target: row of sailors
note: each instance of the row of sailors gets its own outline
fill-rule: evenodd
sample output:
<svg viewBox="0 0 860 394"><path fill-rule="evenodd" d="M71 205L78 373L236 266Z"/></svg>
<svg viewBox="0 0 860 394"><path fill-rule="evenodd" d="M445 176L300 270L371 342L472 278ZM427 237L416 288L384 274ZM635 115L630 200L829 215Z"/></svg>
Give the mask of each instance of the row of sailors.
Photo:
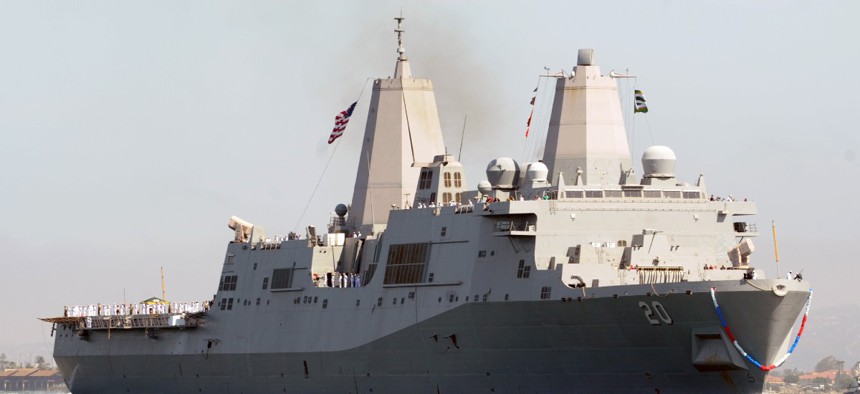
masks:
<svg viewBox="0 0 860 394"><path fill-rule="evenodd" d="M431 201L429 204L423 203L424 202L419 202L416 206L416 208L420 209L427 208L433 208L438 207L435 203ZM449 206L455 206L462 205L455 201L450 201L447 205ZM441 202L437 205L440 207L444 206L447 204L445 204ZM468 204L469 206L473 205L471 201L471 199ZM412 207L408 204L406 205L407 209Z"/></svg>
<svg viewBox="0 0 860 394"><path fill-rule="evenodd" d="M342 288L355 287L361 287L361 279L360 274L354 273L335 273L329 272L322 276L315 274L313 276L314 285L317 287L338 287Z"/></svg>
<svg viewBox="0 0 860 394"><path fill-rule="evenodd" d="M202 302L183 302L161 303L149 304L145 303L131 304L96 304L84 305L64 306L64 317L111 316L142 315L155 314L180 313L192 313L205 312L209 310L210 304L209 300Z"/></svg>

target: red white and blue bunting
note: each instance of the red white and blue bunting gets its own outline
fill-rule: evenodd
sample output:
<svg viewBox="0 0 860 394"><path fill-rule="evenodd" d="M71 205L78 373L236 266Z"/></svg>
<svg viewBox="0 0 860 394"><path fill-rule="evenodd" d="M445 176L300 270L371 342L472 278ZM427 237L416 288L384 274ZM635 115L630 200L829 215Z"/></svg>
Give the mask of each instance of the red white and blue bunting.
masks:
<svg viewBox="0 0 860 394"><path fill-rule="evenodd" d="M803 317L800 328L792 345L785 355L772 365L765 366L756 360L743 349L732 333L724 317L716 299L716 288L711 288L711 295L714 306L721 322L722 326L729 338L737 349L748 361L765 371L769 371L782 365L788 359L795 349L798 344L808 318L813 292L811 288L806 303Z"/></svg>

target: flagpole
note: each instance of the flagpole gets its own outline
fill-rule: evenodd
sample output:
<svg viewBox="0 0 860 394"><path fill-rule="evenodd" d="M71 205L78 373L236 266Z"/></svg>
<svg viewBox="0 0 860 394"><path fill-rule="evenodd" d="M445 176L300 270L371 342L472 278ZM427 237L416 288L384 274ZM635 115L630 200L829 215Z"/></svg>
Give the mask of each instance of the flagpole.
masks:
<svg viewBox="0 0 860 394"><path fill-rule="evenodd" d="M300 216L293 229L294 231L298 231L298 229L315 195L334 156L338 147L339 147L340 139L339 137L335 142L335 146L322 171L321 175L317 178L318 180ZM356 104L360 100L367 85L367 82L373 79L368 77L363 85L359 95L355 102Z"/></svg>

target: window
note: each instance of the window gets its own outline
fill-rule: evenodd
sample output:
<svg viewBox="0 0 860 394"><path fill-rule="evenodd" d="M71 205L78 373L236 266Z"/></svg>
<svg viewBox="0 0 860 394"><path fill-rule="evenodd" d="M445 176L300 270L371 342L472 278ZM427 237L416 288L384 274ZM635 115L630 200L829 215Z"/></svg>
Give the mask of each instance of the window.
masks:
<svg viewBox="0 0 860 394"><path fill-rule="evenodd" d="M259 298L257 298L256 301L256 305L259 306L260 304L261 299Z"/></svg>
<svg viewBox="0 0 860 394"><path fill-rule="evenodd" d="M482 250L478 252L478 256L479 258L483 258L486 257L486 250Z"/></svg>
<svg viewBox="0 0 860 394"><path fill-rule="evenodd" d="M432 180L432 172L430 171L422 171L420 175L419 182L419 189L427 189L431 188Z"/></svg>
<svg viewBox="0 0 860 394"><path fill-rule="evenodd" d="M588 198L602 198L603 196L603 191L601 190L586 190L585 193L585 197Z"/></svg>
<svg viewBox="0 0 860 394"><path fill-rule="evenodd" d="M585 193L581 190L573 190L571 191L567 191L565 192L566 198L583 198Z"/></svg>
<svg viewBox="0 0 860 394"><path fill-rule="evenodd" d="M219 291L235 291L236 289L238 277L237 275L229 276L223 276L219 285Z"/></svg>
<svg viewBox="0 0 860 394"><path fill-rule="evenodd" d="M530 270L530 266L525 265L525 261L521 259L519 262L518 269L517 278L529 278Z"/></svg>
<svg viewBox="0 0 860 394"><path fill-rule="evenodd" d="M226 256L225 264L234 264L235 256L234 254L230 253L229 252Z"/></svg>
<svg viewBox="0 0 860 394"><path fill-rule="evenodd" d="M605 193L605 197L610 198L618 198L622 197L622 191L620 190L606 190Z"/></svg>
<svg viewBox="0 0 860 394"><path fill-rule="evenodd" d="M382 306L383 298L381 297L379 297L377 301L377 307L381 307Z"/></svg>
<svg viewBox="0 0 860 394"><path fill-rule="evenodd" d="M328 304L328 300L326 299L324 299L322 304L322 308L325 309L326 309Z"/></svg>
<svg viewBox="0 0 860 394"><path fill-rule="evenodd" d="M272 280L271 287L272 290L281 289L287 289L292 287L292 282L294 269L289 268L287 269L277 269L273 270Z"/></svg>
<svg viewBox="0 0 860 394"><path fill-rule="evenodd" d="M449 172L444 172L443 175L444 183L444 187L449 188L452 186L451 173Z"/></svg>
<svg viewBox="0 0 860 394"><path fill-rule="evenodd" d="M429 243L416 243L412 244L402 244L390 246L383 284L423 283L424 279L424 272L428 260L429 252Z"/></svg>
<svg viewBox="0 0 860 394"><path fill-rule="evenodd" d="M264 277L263 280L262 289L264 290L268 289L269 282L269 278L268 277Z"/></svg>
<svg viewBox="0 0 860 394"><path fill-rule="evenodd" d="M447 227L442 226L444 227L441 228L440 235L440 236L444 237L445 236L447 231Z"/></svg>
<svg viewBox="0 0 860 394"><path fill-rule="evenodd" d="M462 187L462 177L460 172L454 172L454 185L457 189L458 188Z"/></svg>
<svg viewBox="0 0 860 394"><path fill-rule="evenodd" d="M642 190L625 190L623 191L624 197L634 197L639 198L637 197L642 197Z"/></svg>
<svg viewBox="0 0 860 394"><path fill-rule="evenodd" d="M659 190L644 190L643 193L645 198L660 198L661 196L661 191Z"/></svg>
<svg viewBox="0 0 860 394"><path fill-rule="evenodd" d="M545 286L541 288L540 300L541 299L543 300L550 299L551 295L551 287Z"/></svg>
<svg viewBox="0 0 860 394"><path fill-rule="evenodd" d="M700 197L700 192L698 191L684 191L682 192L684 200L685 199L699 199Z"/></svg>
<svg viewBox="0 0 860 394"><path fill-rule="evenodd" d="M443 204L445 205L449 205L451 203L452 199L452 193L448 192L443 192L445 193L442 193L443 200Z"/></svg>
<svg viewBox="0 0 860 394"><path fill-rule="evenodd" d="M675 191L670 191L666 190L668 191L664 191L664 196L667 198L681 198L681 194L680 191L674 190Z"/></svg>

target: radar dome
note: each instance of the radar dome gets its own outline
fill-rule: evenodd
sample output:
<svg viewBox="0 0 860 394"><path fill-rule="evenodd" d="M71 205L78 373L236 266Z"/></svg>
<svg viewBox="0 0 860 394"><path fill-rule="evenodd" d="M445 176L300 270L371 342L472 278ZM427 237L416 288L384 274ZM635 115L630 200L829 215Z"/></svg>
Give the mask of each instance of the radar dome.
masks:
<svg viewBox="0 0 860 394"><path fill-rule="evenodd" d="M486 195L492 192L492 186L489 181L485 180L483 180L479 182L477 187L479 192L484 195Z"/></svg>
<svg viewBox="0 0 860 394"><path fill-rule="evenodd" d="M669 148L665 146L650 146L644 152L642 158L642 162L645 178L674 178L675 174L676 157L673 151Z"/></svg>
<svg viewBox="0 0 860 394"><path fill-rule="evenodd" d="M537 181L547 181L548 170L547 166L541 162L535 162L528 165L527 175L527 179L532 182Z"/></svg>
<svg viewBox="0 0 860 394"><path fill-rule="evenodd" d="M495 187L505 189L511 189L516 188L520 177L519 174L519 165L511 158L504 157L492 160L489 164L486 170L487 177L492 186Z"/></svg>
<svg viewBox="0 0 860 394"><path fill-rule="evenodd" d="M338 216L338 217L342 218L347 214L348 210L347 206L346 205L341 203L342 204L338 204L335 208L335 212Z"/></svg>

